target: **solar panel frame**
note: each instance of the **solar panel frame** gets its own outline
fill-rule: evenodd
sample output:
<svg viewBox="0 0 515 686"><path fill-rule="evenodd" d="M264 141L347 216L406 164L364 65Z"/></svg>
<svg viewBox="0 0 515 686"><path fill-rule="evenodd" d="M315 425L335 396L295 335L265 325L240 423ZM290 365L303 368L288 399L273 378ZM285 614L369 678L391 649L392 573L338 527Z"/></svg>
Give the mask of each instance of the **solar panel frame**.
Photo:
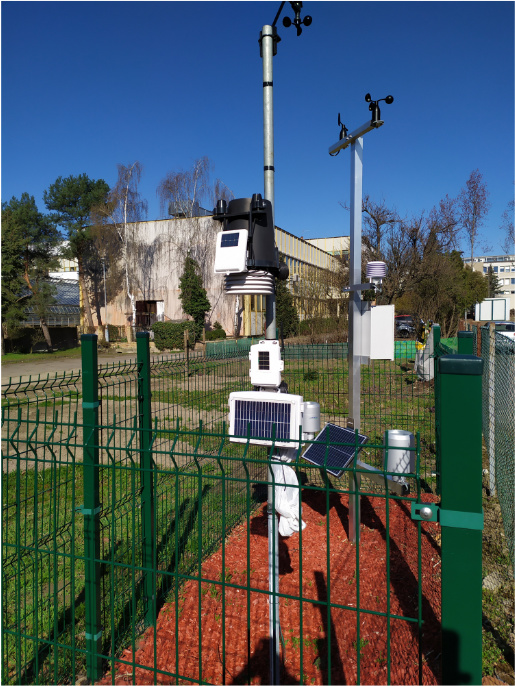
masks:
<svg viewBox="0 0 515 686"><path fill-rule="evenodd" d="M315 439L315 442L310 444L302 456L306 460L320 467L325 468L328 473L339 478L347 466L353 461L356 448L356 434L355 430L344 428L331 423L327 423ZM368 436L358 433L358 454L368 440ZM335 443L347 445L330 445Z"/></svg>
<svg viewBox="0 0 515 686"><path fill-rule="evenodd" d="M299 447L299 432L302 422L302 413L303 397L296 395L264 391L237 391L230 394L229 399L230 441L243 443L249 440L248 427L250 423L250 443L257 445L272 445L293 448ZM275 424L275 436L273 430Z"/></svg>

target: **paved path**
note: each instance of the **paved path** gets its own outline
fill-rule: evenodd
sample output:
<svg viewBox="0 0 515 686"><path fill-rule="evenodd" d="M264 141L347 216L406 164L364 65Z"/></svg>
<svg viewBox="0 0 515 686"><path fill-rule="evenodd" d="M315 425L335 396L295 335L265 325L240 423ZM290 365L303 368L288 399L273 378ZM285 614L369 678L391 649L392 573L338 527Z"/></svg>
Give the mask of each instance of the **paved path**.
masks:
<svg viewBox="0 0 515 686"><path fill-rule="evenodd" d="M55 360L45 358L39 361L36 359L29 362L15 362L2 364L1 373L2 383L7 382L9 378L28 378L29 375L44 375L79 369L81 368L81 358L58 358L57 356ZM136 358L136 351L129 353L99 353L98 358L100 365L130 360Z"/></svg>

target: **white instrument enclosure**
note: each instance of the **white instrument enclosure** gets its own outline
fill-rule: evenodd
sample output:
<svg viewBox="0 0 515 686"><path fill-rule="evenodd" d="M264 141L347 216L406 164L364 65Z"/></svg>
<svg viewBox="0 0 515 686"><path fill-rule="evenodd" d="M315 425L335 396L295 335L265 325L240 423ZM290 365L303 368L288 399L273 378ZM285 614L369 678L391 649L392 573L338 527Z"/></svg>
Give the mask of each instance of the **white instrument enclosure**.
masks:
<svg viewBox="0 0 515 686"><path fill-rule="evenodd" d="M276 340L263 340L256 344L251 346L249 355L250 363L250 376L251 382L254 386L278 388L281 383L281 373L284 369L284 363L281 359L280 343Z"/></svg>
<svg viewBox="0 0 515 686"><path fill-rule="evenodd" d="M247 272L247 252L248 230L243 229L234 231L222 231L217 234L215 259L214 268L214 273L226 273L224 274L243 272Z"/></svg>
<svg viewBox="0 0 515 686"><path fill-rule="evenodd" d="M303 406L303 396L275 392L261 391L241 391L231 393L229 397L230 442L247 443L249 439L247 437L250 424L251 444L268 446L285 447L295 449L299 447L299 428L302 424ZM272 429L275 424L275 440L272 436ZM297 441L294 444L288 441Z"/></svg>

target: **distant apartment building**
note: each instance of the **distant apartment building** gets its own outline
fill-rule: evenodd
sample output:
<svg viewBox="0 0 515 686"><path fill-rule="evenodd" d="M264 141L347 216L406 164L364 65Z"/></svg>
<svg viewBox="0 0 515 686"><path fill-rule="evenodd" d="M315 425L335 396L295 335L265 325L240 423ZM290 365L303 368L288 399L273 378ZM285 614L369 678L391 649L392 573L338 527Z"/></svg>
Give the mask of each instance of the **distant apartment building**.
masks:
<svg viewBox="0 0 515 686"><path fill-rule="evenodd" d="M472 266L473 270L487 275L491 265L493 272L497 277L502 288L501 292L499 296L510 298L510 309L515 309L515 255L499 255L495 256L482 256L474 257ZM464 258L464 263L470 266L471 262L470 258Z"/></svg>
<svg viewBox="0 0 515 686"><path fill-rule="evenodd" d="M350 236L339 236L337 237L332 237L313 239L307 239L307 242L334 256L341 257L348 256L350 249Z"/></svg>

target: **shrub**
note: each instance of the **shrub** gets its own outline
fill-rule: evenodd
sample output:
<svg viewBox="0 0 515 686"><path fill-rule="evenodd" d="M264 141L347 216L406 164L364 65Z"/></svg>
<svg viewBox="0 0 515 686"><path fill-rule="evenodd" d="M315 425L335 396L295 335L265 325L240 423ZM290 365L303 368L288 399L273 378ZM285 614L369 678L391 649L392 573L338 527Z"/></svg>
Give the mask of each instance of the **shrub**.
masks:
<svg viewBox="0 0 515 686"><path fill-rule="evenodd" d="M278 332L282 334L285 338L293 336L298 333L299 321L299 317L295 306L293 297L287 286L285 281L276 281L276 316Z"/></svg>
<svg viewBox="0 0 515 686"><path fill-rule="evenodd" d="M217 328L215 323L215 325L214 329L210 331L206 331L206 341L211 341L215 340L224 339L226 338L226 332L222 329L224 328Z"/></svg>
<svg viewBox="0 0 515 686"><path fill-rule="evenodd" d="M159 351L165 350L184 349L184 330L189 331L189 342L191 346L195 341L199 339L201 328L195 324L192 320L181 322L157 322L153 324L152 329L154 333L154 342Z"/></svg>

